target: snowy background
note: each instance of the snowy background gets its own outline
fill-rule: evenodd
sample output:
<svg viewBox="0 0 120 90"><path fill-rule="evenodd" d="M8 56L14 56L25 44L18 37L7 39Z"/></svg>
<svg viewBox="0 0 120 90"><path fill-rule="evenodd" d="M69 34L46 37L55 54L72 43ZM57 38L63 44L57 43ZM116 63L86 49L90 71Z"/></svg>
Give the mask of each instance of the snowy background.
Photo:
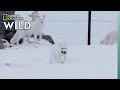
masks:
<svg viewBox="0 0 120 90"><path fill-rule="evenodd" d="M99 42L103 36L107 34L108 32L113 30L117 30L117 12L113 11L106 11L92 12L92 39L91 37L92 44L91 46L87 46L87 42L88 22L88 12L86 11L55 11L40 11L41 14L45 14L46 15L46 19L44 31L47 34L51 35L55 41L55 42L66 41L68 44L68 48L67 61L63 64L49 64L50 58L50 51L52 46L46 41L42 40L40 45L38 44L29 44L25 41L22 45L11 47L13 48L7 48L3 50L0 50L0 78L3 79L7 79L11 78L16 79L16 78L21 79L39 79L43 78L45 79L68 78L89 79L94 79L98 78L107 79L112 79L117 78L117 44L116 44L112 46L103 46L99 44ZM28 15L33 11L17 11L16 14L21 14L27 21L31 21L31 19ZM9 63L10 65L11 66L6 66L5 63Z"/></svg>
<svg viewBox="0 0 120 90"><path fill-rule="evenodd" d="M88 26L88 11L40 11L39 10L40 14L45 14L46 16L46 22L44 32L47 34L51 35L55 41L56 42L62 41L66 41L68 43L72 45L87 45ZM91 44L94 45L99 45L99 41L110 31L117 30L117 11L92 11L92 18L91 39ZM31 18L27 15L31 14L32 11L17 11L16 14L21 14L27 21L31 21Z"/></svg>

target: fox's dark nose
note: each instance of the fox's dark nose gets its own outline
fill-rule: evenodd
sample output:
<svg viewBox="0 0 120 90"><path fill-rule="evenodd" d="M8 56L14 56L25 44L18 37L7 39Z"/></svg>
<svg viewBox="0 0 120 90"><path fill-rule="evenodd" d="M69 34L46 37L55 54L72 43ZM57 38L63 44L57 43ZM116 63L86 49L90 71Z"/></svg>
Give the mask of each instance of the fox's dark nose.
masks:
<svg viewBox="0 0 120 90"><path fill-rule="evenodd" d="M40 22L43 23L43 21Z"/></svg>
<svg viewBox="0 0 120 90"><path fill-rule="evenodd" d="M68 52L62 51L61 52L61 53L66 54Z"/></svg>
<svg viewBox="0 0 120 90"><path fill-rule="evenodd" d="M67 52L64 52L65 55Z"/></svg>
<svg viewBox="0 0 120 90"><path fill-rule="evenodd" d="M11 48L13 46L10 45L9 47Z"/></svg>

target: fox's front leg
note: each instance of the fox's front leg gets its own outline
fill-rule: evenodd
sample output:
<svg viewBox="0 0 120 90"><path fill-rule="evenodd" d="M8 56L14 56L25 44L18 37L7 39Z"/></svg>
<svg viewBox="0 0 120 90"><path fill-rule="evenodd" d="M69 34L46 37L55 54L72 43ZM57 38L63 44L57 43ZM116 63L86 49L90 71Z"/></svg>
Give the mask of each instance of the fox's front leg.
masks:
<svg viewBox="0 0 120 90"><path fill-rule="evenodd" d="M57 63L61 63L59 62L61 61L59 56L56 56L55 58L55 62Z"/></svg>
<svg viewBox="0 0 120 90"><path fill-rule="evenodd" d="M64 57L64 61L66 61L66 54Z"/></svg>
<svg viewBox="0 0 120 90"><path fill-rule="evenodd" d="M42 34L39 34L38 42L39 41L42 39Z"/></svg>
<svg viewBox="0 0 120 90"><path fill-rule="evenodd" d="M27 35L27 42L30 43L34 43L30 41L30 35Z"/></svg>
<svg viewBox="0 0 120 90"><path fill-rule="evenodd" d="M21 39L24 37L20 35L19 34L16 40L16 44L19 45L20 38Z"/></svg>
<svg viewBox="0 0 120 90"><path fill-rule="evenodd" d="M59 63L64 63L63 58L61 56L59 59Z"/></svg>
<svg viewBox="0 0 120 90"><path fill-rule="evenodd" d="M53 58L51 56L50 60L50 64L53 64Z"/></svg>
<svg viewBox="0 0 120 90"><path fill-rule="evenodd" d="M34 37L35 43L40 44L37 39L37 34L35 34Z"/></svg>

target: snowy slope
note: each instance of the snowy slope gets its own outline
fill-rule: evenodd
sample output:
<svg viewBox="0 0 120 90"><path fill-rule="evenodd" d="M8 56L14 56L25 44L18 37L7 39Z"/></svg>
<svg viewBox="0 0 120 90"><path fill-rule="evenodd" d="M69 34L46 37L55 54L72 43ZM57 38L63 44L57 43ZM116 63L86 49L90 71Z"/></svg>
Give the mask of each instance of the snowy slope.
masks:
<svg viewBox="0 0 120 90"><path fill-rule="evenodd" d="M47 44L49 43L45 41L42 41L41 45L31 44L23 43L25 44L17 46L10 48L6 48L6 50L0 50L0 78L3 79L44 79L54 79L58 78L58 79L62 78L69 79L73 78L84 79L88 79L103 78L101 79L117 78L117 45L111 46L85 46L81 45L77 46L69 46L68 48L68 52L67 59L66 63L62 64L49 64L50 54L51 45ZM3 63L10 63L10 66L7 66Z"/></svg>

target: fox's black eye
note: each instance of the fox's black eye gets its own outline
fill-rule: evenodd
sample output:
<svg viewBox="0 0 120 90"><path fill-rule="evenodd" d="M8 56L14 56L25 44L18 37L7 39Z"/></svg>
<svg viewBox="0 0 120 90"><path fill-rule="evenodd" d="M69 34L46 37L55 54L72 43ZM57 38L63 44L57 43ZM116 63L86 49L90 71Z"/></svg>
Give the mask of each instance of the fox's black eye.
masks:
<svg viewBox="0 0 120 90"><path fill-rule="evenodd" d="M62 49L63 49L63 48L62 47Z"/></svg>
<svg viewBox="0 0 120 90"><path fill-rule="evenodd" d="M6 41L3 41L3 43L6 43Z"/></svg>
<svg viewBox="0 0 120 90"><path fill-rule="evenodd" d="M66 48L65 47L65 49L66 49Z"/></svg>
<svg viewBox="0 0 120 90"><path fill-rule="evenodd" d="M32 12L32 14L33 14L33 13Z"/></svg>

